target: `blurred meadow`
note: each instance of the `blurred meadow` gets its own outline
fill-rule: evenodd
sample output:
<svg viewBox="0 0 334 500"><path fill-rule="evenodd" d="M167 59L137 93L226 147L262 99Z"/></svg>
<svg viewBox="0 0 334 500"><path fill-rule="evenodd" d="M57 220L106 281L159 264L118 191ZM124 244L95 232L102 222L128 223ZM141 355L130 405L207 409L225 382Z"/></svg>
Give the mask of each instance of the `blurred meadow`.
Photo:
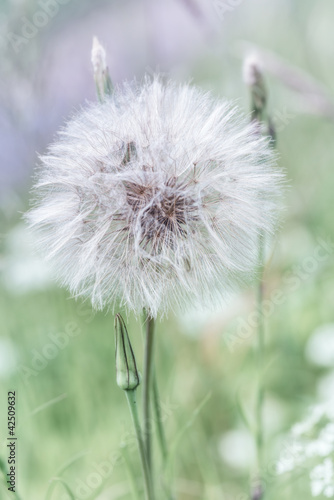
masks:
<svg viewBox="0 0 334 500"><path fill-rule="evenodd" d="M136 0L53 0L0 0L1 79L0 84L0 211L1 215L0 240L0 457L7 459L7 391L17 391L17 486L20 500L71 499L59 477L69 485L76 499L131 499L131 491L126 460L139 478L139 462L129 425L130 419L126 401L115 380L113 313L93 313L88 303L74 300L54 282L47 266L35 253L32 238L21 217L27 209L34 165L65 119L88 100L96 100L90 57L92 38L96 34L106 48L110 75L115 83L158 70L180 82L189 81L219 96L237 100L244 111L249 112L249 94L242 78L242 61L246 50L256 47L261 56L269 97L268 107L277 131L277 148L289 182L282 225L265 271L266 358L264 427L267 499L311 499L307 470L287 478L275 475L275 463L287 442L291 426L304 418L310 406L331 398L334 392L334 238L333 215L334 172L334 68L332 63L334 4L331 0L239 0ZM255 450L252 436L241 415L240 405L252 420L257 382L257 362L254 352L256 322L254 318L255 288L248 288L232 298L217 313L173 315L158 324L156 340L157 372L161 397L161 411L169 445L173 452L173 469L178 500L246 500L249 496L249 471L254 466ZM129 315L127 322L140 370L143 347L141 322ZM3 481L0 485L0 499L15 498ZM154 464L158 471L161 461L158 448L154 450Z"/></svg>

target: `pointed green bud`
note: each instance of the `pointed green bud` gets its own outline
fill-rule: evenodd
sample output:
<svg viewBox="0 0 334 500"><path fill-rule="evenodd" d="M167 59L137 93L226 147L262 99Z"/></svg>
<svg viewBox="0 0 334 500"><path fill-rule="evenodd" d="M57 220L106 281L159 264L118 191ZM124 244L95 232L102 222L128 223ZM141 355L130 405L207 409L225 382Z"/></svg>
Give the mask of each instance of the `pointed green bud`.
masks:
<svg viewBox="0 0 334 500"><path fill-rule="evenodd" d="M116 375L117 385L124 390L134 390L138 387L140 380L136 365L135 357L131 345L125 323L121 315L117 314L115 318L116 351Z"/></svg>
<svg viewBox="0 0 334 500"><path fill-rule="evenodd" d="M98 97L101 103L105 100L105 95L112 95L113 87L106 61L106 53L104 47L100 43L96 36L94 37L91 55L91 59L93 67L95 84Z"/></svg>
<svg viewBox="0 0 334 500"><path fill-rule="evenodd" d="M245 58L243 72L244 80L246 84L250 89L252 102L252 109L253 119L260 120L262 119L262 116L266 106L267 100L267 92L263 76L261 62L256 55L251 55Z"/></svg>

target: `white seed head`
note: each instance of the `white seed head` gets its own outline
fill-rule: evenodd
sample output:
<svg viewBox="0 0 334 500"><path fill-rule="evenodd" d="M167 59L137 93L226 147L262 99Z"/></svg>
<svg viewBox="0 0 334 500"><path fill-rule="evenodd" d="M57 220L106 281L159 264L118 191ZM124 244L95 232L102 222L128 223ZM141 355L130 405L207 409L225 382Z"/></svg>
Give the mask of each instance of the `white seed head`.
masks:
<svg viewBox="0 0 334 500"><path fill-rule="evenodd" d="M143 85L125 84L103 103L91 105L69 121L47 154L41 158L42 163L35 188L36 198L35 207L28 215L30 222L40 233L40 243L48 259L53 262L61 283L67 286L74 295L90 297L94 308L111 307L115 302L139 313L144 307L154 316L166 313L170 308L183 307L189 302L200 305L217 304L236 285L249 280L256 266L258 234L271 235L277 222L277 205L282 177L275 164L275 159L267 140L257 137L256 128L228 101L216 101L208 94L188 85L164 84L158 77L152 80L146 79Z"/></svg>

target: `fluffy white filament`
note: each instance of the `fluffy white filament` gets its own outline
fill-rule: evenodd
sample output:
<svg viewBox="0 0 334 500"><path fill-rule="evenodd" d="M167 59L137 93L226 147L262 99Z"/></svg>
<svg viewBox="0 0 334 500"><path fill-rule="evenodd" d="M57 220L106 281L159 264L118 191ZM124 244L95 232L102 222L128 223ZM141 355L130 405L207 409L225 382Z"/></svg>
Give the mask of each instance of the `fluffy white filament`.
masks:
<svg viewBox="0 0 334 500"><path fill-rule="evenodd" d="M250 279L256 265L258 237L260 233L267 235L274 231L277 215L277 203L282 176L275 166L275 160L266 140L258 137L256 130L235 106L226 101L216 101L208 94L188 85L165 84L157 78L145 81L143 85L126 84L115 90L114 95L102 104L93 104L69 121L47 154L41 158L42 163L35 188L35 207L28 215L31 225L40 231L39 241L48 259L53 262L61 283L67 286L74 295L89 297L94 307L100 309L117 303L138 312L145 308L154 316L165 313L171 308L184 306L189 302L200 305L217 304L235 285Z"/></svg>

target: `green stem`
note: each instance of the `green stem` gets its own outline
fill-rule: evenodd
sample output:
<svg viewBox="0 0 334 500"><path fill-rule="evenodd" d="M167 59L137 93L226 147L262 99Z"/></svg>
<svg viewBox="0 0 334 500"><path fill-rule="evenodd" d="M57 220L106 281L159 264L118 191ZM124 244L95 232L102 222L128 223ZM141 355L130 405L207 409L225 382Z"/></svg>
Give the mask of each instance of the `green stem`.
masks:
<svg viewBox="0 0 334 500"><path fill-rule="evenodd" d="M145 348L144 361L143 386L143 416L144 438L148 467L151 472L151 434L150 401L150 394L152 383L153 348L154 328L155 320L145 311L146 321Z"/></svg>
<svg viewBox="0 0 334 500"><path fill-rule="evenodd" d="M263 462L263 409L264 395L263 374L265 350L265 334L263 310L263 277L264 255L264 239L262 235L259 235L258 250L258 254L260 274L257 297L258 317L257 340L257 353L258 375L258 385L256 407L256 438L257 460L257 467L258 481L261 481L261 477ZM260 498L263 499L264 495L262 488Z"/></svg>
<svg viewBox="0 0 334 500"><path fill-rule="evenodd" d="M257 461L256 482L252 489L251 496L252 500L263 500L264 496L264 491L261 477L263 469L263 449L264 445L263 432L263 411L264 393L263 376L265 349L265 335L263 309L263 280L264 258L264 236L260 233L258 239L258 267L260 272L260 276L258 285L257 302L258 321L257 330L257 344L256 349L258 369L258 385L256 398L255 419L256 423L255 432L255 436L257 455ZM260 138L262 134L261 125L266 113L267 93L262 73L260 68L256 68L256 80L251 86L251 95L252 101L251 105L252 119L258 127L258 132Z"/></svg>
<svg viewBox="0 0 334 500"><path fill-rule="evenodd" d="M127 448L125 447L122 451L122 455L123 455L128 475L130 482L132 495L135 500L140 500L135 473L133 469L133 467L131 463L130 457L129 457Z"/></svg>
<svg viewBox="0 0 334 500"><path fill-rule="evenodd" d="M149 470L146 456L142 433L139 421L137 406L136 397L136 390L129 390L125 391L131 414L136 435L137 438L140 457L144 481L145 495L146 500L154 500L153 489Z"/></svg>
<svg viewBox="0 0 334 500"><path fill-rule="evenodd" d="M163 461L163 465L167 464L166 463L168 454L166 441L165 434L161 417L160 401L157 382L156 378L156 374L154 372L153 379L153 406L155 414L155 418L157 425L157 434Z"/></svg>

